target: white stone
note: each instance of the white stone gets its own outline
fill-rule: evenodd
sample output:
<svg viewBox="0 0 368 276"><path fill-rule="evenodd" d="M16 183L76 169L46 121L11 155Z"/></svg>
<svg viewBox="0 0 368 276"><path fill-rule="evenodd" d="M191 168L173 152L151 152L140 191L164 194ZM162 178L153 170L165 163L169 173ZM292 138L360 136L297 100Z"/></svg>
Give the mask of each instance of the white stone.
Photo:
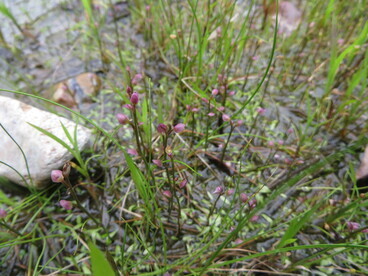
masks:
<svg viewBox="0 0 368 276"><path fill-rule="evenodd" d="M73 122L69 120L31 106L7 97L0 96L0 167L0 176L3 176L14 182L24 186L31 185L36 188L41 188L50 183L51 183L50 176L52 170L60 169L65 162L73 158L72 154L64 147L54 140L33 127L29 123L39 127L51 133L72 147L62 128L61 123L67 128L73 138L75 129L77 126L77 138L79 150L83 150L86 146L92 133L86 128L82 126L78 126ZM26 157L28 163L31 179L28 174L25 160L19 148L4 130L3 127L9 133L22 149ZM17 170L19 174L9 167L10 166Z"/></svg>

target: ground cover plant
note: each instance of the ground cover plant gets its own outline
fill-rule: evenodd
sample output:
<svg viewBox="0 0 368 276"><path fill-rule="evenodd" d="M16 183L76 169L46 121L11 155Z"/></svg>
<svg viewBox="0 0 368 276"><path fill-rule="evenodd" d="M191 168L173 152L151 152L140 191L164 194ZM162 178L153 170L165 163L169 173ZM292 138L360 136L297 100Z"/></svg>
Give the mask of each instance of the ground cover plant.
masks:
<svg viewBox="0 0 368 276"><path fill-rule="evenodd" d="M89 275L216 275L274 274L293 275L368 274L367 213L367 186L357 187L355 172L367 141L368 95L367 91L368 61L368 25L365 0L294 1L303 16L294 31L287 32L276 25L280 18L276 1L204 1L134 0L125 5L119 1L63 1L59 8L83 18L67 32L65 45L78 45L73 53L87 64L98 59L103 75L103 89L89 110L81 112L64 107L45 98L41 92L49 84L46 78L41 84L17 70L16 66L8 68L9 81L15 89L1 89L1 95L14 94L32 101L89 127L94 131L93 146L81 153L75 145L69 148L75 159L50 173L50 188L40 191L0 191L0 271L10 275L51 275L66 274ZM20 60L23 48L34 41L20 30L19 45L4 45ZM5 7L0 7L18 30L23 28ZM119 18L119 7L128 12ZM69 134L71 142L77 138Z"/></svg>

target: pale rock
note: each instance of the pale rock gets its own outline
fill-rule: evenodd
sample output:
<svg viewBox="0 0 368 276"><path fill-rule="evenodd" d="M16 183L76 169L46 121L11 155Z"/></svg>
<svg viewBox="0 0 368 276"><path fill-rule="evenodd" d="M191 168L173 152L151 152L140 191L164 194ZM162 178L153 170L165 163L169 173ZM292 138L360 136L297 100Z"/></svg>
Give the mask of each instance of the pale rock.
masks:
<svg viewBox="0 0 368 276"><path fill-rule="evenodd" d="M73 138L75 129L77 127L77 138L79 150L83 150L86 146L92 133L86 128L82 126L78 126L74 122L7 97L0 96L0 121L2 128L0 128L0 176L3 176L14 182L24 186L32 186L36 188L41 188L51 183L50 176L51 171L62 167L65 162L73 158L72 154L60 144L54 140L33 127L29 123L39 127L51 133L72 147L62 128L61 123L67 128ZM9 133L22 149L26 157L28 164L32 182L27 171L26 163L19 148L4 130L5 129ZM17 171L17 172L10 168L9 165Z"/></svg>

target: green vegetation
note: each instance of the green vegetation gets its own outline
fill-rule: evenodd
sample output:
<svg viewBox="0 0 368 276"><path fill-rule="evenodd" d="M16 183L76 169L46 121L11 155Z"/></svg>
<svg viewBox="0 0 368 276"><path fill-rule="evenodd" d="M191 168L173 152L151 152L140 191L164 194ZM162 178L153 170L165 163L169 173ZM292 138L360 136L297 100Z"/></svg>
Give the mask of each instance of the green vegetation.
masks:
<svg viewBox="0 0 368 276"><path fill-rule="evenodd" d="M113 275L166 275L242 275L249 272L313 274L368 274L367 196L356 184L355 173L362 151L367 144L368 122L368 24L366 0L297 1L303 13L300 24L289 36L273 27L280 16L271 16L259 1L134 0L129 2L129 17L119 18L112 6L114 1L94 1L82 0L76 4L79 8L72 11L86 17L68 31L81 33L75 54L86 61L99 60L104 71L103 90L95 99L96 105L84 114L64 107L65 115L94 130L94 145L85 152L79 152L74 132L67 135L74 148L59 140L74 156L71 172L65 170L59 176L64 179L42 191L31 191L24 194L0 192L0 207L7 212L0 219L0 271L31 275L79 274L86 275ZM41 88L26 94L20 86L19 91L1 89L0 95L13 94L32 99L51 108L60 105L40 96ZM0 9L21 29L16 19L2 3ZM60 205L60 199L71 205ZM274 1L263 1L264 6Z"/></svg>

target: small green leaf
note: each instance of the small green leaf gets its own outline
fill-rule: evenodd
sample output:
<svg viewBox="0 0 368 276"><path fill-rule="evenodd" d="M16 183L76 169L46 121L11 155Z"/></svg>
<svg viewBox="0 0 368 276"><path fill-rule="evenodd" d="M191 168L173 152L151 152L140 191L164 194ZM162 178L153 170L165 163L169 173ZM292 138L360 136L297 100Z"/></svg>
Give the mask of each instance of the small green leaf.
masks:
<svg viewBox="0 0 368 276"><path fill-rule="evenodd" d="M115 276L115 273L107 260L105 256L93 243L89 243L90 253L91 258L92 270L94 276Z"/></svg>

